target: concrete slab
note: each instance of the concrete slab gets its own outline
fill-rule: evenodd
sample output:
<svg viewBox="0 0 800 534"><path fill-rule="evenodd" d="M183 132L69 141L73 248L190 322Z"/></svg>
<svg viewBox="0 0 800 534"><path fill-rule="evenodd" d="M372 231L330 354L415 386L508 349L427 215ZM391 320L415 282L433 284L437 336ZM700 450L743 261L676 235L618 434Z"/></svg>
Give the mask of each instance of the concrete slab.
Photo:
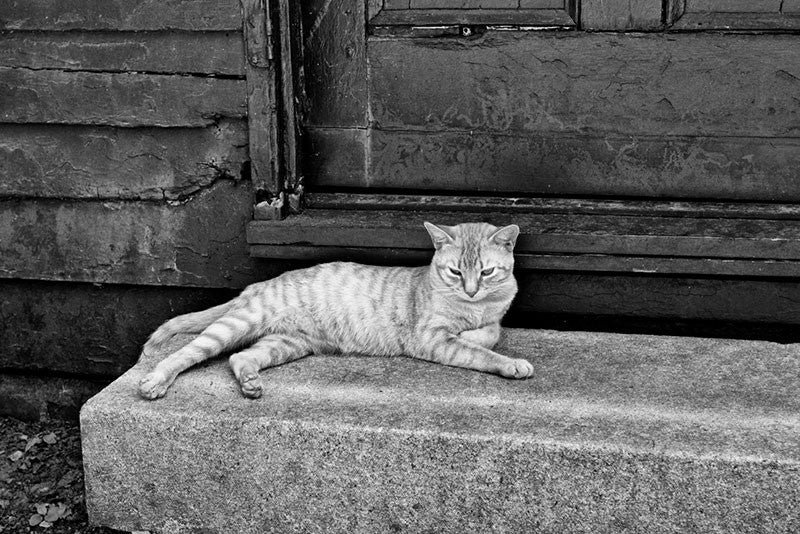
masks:
<svg viewBox="0 0 800 534"><path fill-rule="evenodd" d="M81 417L88 507L92 522L120 529L165 532L765 532L800 532L800 347L748 341L506 329L499 351L531 360L537 372L523 382L404 358L387 359L352 356L316 356L265 371L265 395L256 401L243 398L224 360L182 374L163 400L147 401L138 398L135 384L155 362L143 361L83 406Z"/></svg>

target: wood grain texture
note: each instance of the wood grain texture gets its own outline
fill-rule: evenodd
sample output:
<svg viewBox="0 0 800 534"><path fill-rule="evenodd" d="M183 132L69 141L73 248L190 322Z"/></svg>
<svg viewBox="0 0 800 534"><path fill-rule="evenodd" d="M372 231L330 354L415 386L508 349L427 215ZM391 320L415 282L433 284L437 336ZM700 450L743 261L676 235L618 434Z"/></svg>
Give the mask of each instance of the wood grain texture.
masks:
<svg viewBox="0 0 800 534"><path fill-rule="evenodd" d="M519 253L515 256L515 267L520 270L586 272L641 274L656 275L674 275L792 278L800 276L800 261L774 260L754 260L703 258L681 258L634 256L620 256L597 254L545 254ZM334 261L348 261L379 265L424 265L430 262L433 250L390 248L374 248L350 246L251 245L251 256L270 259L304 261L319 263Z"/></svg>
<svg viewBox="0 0 800 534"><path fill-rule="evenodd" d="M0 12L0 29L11 30L100 30L137 31L170 29L196 31L218 30L235 31L241 29L241 18L237 0L69 0L63 1L41 0L4 0Z"/></svg>
<svg viewBox="0 0 800 534"><path fill-rule="evenodd" d="M244 60L241 34L237 32L207 32L201 33L151 32L9 32L0 34L0 66L89 71L141 71L155 73L184 74L219 74L231 76L244 76Z"/></svg>
<svg viewBox="0 0 800 534"><path fill-rule="evenodd" d="M800 260L800 221L783 221L629 216L617 216L497 213L374 211L363 210L346 212L321 210L309 210L286 221L254 222L247 226L248 243L255 245L350 246L380 248L400 248L428 250L430 240L421 223L426 220L444 225L473 220L483 220L499 226L514 223L520 225L521 231L515 251L520 254L582 254L783 260Z"/></svg>
<svg viewBox="0 0 800 534"><path fill-rule="evenodd" d="M678 31L686 31L731 30L772 31L795 31L800 29L800 17L788 15L783 13L685 13L668 29Z"/></svg>
<svg viewBox="0 0 800 534"><path fill-rule="evenodd" d="M796 137L800 134L800 110L796 104L800 84L800 37L793 35L695 35L508 32L488 35L476 40L369 40L374 121L383 129L475 132L587 133L610 134Z"/></svg>
<svg viewBox="0 0 800 534"><path fill-rule="evenodd" d="M244 225L251 219L252 190L248 181L237 185L222 181L183 202L164 203L133 201L75 201L14 199L0 201L0 278L135 284L167 286L174 285L200 287L241 287L256 280L260 275L254 261L248 256Z"/></svg>
<svg viewBox="0 0 800 534"><path fill-rule="evenodd" d="M265 197L259 200L270 202L279 197L282 189L280 178L280 151L278 137L279 121L278 117L277 68L274 59L274 44L269 29L272 23L268 20L266 3L262 0L242 0L244 22L244 37L247 53L246 72L247 111L251 165L251 179L258 195Z"/></svg>
<svg viewBox="0 0 800 534"><path fill-rule="evenodd" d="M555 195L582 195L795 201L800 200L800 181L795 171L800 165L800 138L768 139L756 137L694 137L531 134L525 135L488 132L437 132L372 130L367 137L361 130L309 129L314 149L309 155L311 184L328 187L336 186L461 191L479 191L483 193L525 193ZM364 172L363 148L351 142L355 134L360 144L368 140L370 149L369 172Z"/></svg>
<svg viewBox="0 0 800 534"><path fill-rule="evenodd" d="M246 116L245 85L244 80L124 73L117 74L0 68L0 93L5 97L0 100L0 122L82 124L121 126L140 126L187 127L212 125L219 117L242 118Z"/></svg>
<svg viewBox="0 0 800 534"><path fill-rule="evenodd" d="M369 100L367 84L367 64L364 22L365 18L364 3L347 0L314 0L308 2L303 11L305 89L308 104L305 113L305 122L310 125L325 126L364 127L369 123L368 111Z"/></svg>
<svg viewBox="0 0 800 534"><path fill-rule="evenodd" d="M233 297L236 290L134 286L103 285L22 280L0 280L0 342L5 347L0 353L0 368L34 372L44 369L50 372L113 378L124 372L137 361L142 345L152 331L163 322L178 314L196 311L218 304Z"/></svg>
<svg viewBox="0 0 800 534"><path fill-rule="evenodd" d="M559 214L577 214L670 217L785 220L800 220L800 205L776 203L652 200L540 197L488 196L470 196L435 194L361 193L337 193L309 192L306 196L306 206L311 209L434 211L479 213L494 212Z"/></svg>
<svg viewBox="0 0 800 534"><path fill-rule="evenodd" d="M686 0L686 12L727 12L731 13L738 12L771 12L778 13L781 9L782 0Z"/></svg>
<svg viewBox="0 0 800 534"><path fill-rule="evenodd" d="M242 178L242 168L249 159L247 145L247 126L245 120L230 121L224 120L210 127L186 129L144 128L138 129L49 125L0 125L0 197L170 200L184 198L212 185L216 180L227 179L238 180Z"/></svg>
<svg viewBox="0 0 800 534"><path fill-rule="evenodd" d="M649 30L659 29L662 25L662 7L661 2L650 0L582 0L580 14L581 22L581 29L587 30L614 31Z"/></svg>
<svg viewBox="0 0 800 534"><path fill-rule="evenodd" d="M429 26L452 25L494 25L535 26L569 28L575 26L575 21L565 9L529 9L525 10L511 9L432 9L428 10L383 10L370 20L370 24L374 26L405 26L410 25Z"/></svg>

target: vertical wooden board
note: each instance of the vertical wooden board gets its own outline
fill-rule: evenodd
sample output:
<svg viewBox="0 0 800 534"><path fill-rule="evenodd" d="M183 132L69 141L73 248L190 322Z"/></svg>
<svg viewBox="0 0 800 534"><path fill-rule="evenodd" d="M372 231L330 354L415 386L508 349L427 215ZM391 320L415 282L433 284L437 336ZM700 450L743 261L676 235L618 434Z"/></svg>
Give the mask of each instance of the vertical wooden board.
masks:
<svg viewBox="0 0 800 534"><path fill-rule="evenodd" d="M162 323L175 315L197 311L226 301L236 294L237 290L105 285L17 280L0 280L0 342L4 348L0 353L0 368L27 371L46 370L50 372L109 377L116 377L136 362L144 342L150 333Z"/></svg>
<svg viewBox="0 0 800 534"><path fill-rule="evenodd" d="M0 29L11 30L90 30L137 31L174 29L178 30L201 31L213 30L234 31L241 29L241 18L237 0L66 0L62 1L44 0L4 0L0 12Z"/></svg>
<svg viewBox="0 0 800 534"><path fill-rule="evenodd" d="M581 5L580 16L582 29L587 30L620 31L645 30L654 30L662 27L662 0L582 0Z"/></svg>
<svg viewBox="0 0 800 534"><path fill-rule="evenodd" d="M305 145L302 150L305 155L304 166L302 170L307 179L307 184L312 187L321 185L347 187L364 187L370 183L371 176L367 168L367 160L369 148L368 133L367 129L309 128L306 132Z"/></svg>
<svg viewBox="0 0 800 534"><path fill-rule="evenodd" d="M492 192L516 192L555 195L585 195L762 200L795 202L800 200L800 180L796 172L800 165L800 142L796 139L729 138L689 138L562 136L544 135L518 136L483 133L437 133L373 130L370 135L370 165L368 174L362 174L360 169L343 163L356 150L340 147L350 134L336 129L325 132L326 142L320 142L315 150L314 183L330 187L341 186L363 187Z"/></svg>
<svg viewBox="0 0 800 534"><path fill-rule="evenodd" d="M383 129L445 130L548 133L555 132L660 135L703 135L795 137L800 133L800 111L796 100L800 85L800 37L794 35L642 34L513 32L488 35L474 41L434 39L369 40L372 110L376 124Z"/></svg>
<svg viewBox="0 0 800 534"><path fill-rule="evenodd" d="M170 203L110 201L6 200L0 202L0 278L10 278L152 285L180 285L200 287L227 287L240 288L261 278L260 266L248 255L245 226L252 218L252 189L248 183L220 182L181 203Z"/></svg>
<svg viewBox="0 0 800 534"><path fill-rule="evenodd" d="M305 34L304 49L307 107L305 120L307 124L317 126L366 127L368 122L369 95L367 85L367 71L365 13L365 3L348 0L310 0L304 8L303 30Z"/></svg>
<svg viewBox="0 0 800 534"><path fill-rule="evenodd" d="M244 32L247 59L246 68L247 107L251 161L251 178L257 195L270 203L279 198L282 188L280 181L280 152L278 138L278 106L276 65L274 60L271 22L268 16L265 0L243 0Z"/></svg>
<svg viewBox="0 0 800 534"><path fill-rule="evenodd" d="M178 129L151 128L137 129L51 125L0 125L0 197L12 197L164 200L183 198L211 185L218 179L242 179L242 166L248 161L246 122L222 120L217 124L206 128Z"/></svg>
<svg viewBox="0 0 800 534"><path fill-rule="evenodd" d="M206 32L202 33L166 32L8 32L0 34L0 66L90 71L141 71L155 73L184 74L221 74L231 76L244 76L244 61L241 34L237 32Z"/></svg>
<svg viewBox="0 0 800 534"><path fill-rule="evenodd" d="M0 68L0 122L82 124L122 126L166 126L187 127L212 125L219 117L241 118L246 116L245 85L243 80L182 76L152 75L133 73L120 73L116 74L23 69L17 68Z"/></svg>

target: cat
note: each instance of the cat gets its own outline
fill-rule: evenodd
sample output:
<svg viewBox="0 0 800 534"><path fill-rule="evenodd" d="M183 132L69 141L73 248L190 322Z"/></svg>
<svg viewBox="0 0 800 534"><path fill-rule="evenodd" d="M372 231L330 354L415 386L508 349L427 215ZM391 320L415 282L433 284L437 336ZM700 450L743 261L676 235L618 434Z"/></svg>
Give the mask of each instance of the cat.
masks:
<svg viewBox="0 0 800 534"><path fill-rule="evenodd" d="M235 299L207 310L183 315L167 321L150 336L142 351L148 355L177 333L200 333L196 338L158 363L139 383L139 394L148 400L162 397L179 373L200 362L236 348L244 349L230 356L229 364L244 396L252 398L260 397L264 388L258 371L313 354L350 353L380 356L408 356L446 365L477 370L512 378L528 378L534 371L528 360L510 358L492 351L500 336L500 323L518 289L513 273L513 249L520 231L516 224L499 228L486 223L465 223L453 226L424 223L436 249L431 263L423 267L384 267L338 262L287 272L275 278L250 285Z"/></svg>

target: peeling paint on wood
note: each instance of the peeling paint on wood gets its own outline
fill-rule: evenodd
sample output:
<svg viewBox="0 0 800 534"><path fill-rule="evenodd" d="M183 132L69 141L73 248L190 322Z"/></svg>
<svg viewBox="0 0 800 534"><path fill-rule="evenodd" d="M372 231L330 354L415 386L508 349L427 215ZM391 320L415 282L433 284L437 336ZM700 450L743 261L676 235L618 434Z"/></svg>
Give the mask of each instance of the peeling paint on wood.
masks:
<svg viewBox="0 0 800 534"><path fill-rule="evenodd" d="M244 20L244 38L247 51L246 74L247 113L250 151L251 157L251 179L257 195L264 198L254 199L256 204L262 200L271 203L280 198L283 185L280 180L280 162L278 105L276 64L273 58L273 48L272 23L268 13L266 0L241 0Z"/></svg>
<svg viewBox="0 0 800 534"><path fill-rule="evenodd" d="M557 195L623 196L791 201L800 201L800 183L796 171L800 166L800 138L721 137L617 136L538 134L503 134L483 131L467 132L439 132L374 130L369 134L370 168L364 173L363 143L368 139L363 130L309 128L313 149L309 155L311 185L330 187L365 187L416 190L477 191L484 193L519 193Z"/></svg>
<svg viewBox="0 0 800 534"><path fill-rule="evenodd" d="M248 160L246 122L223 120L217 124L204 128L181 129L143 128L136 129L82 126L43 125L0 125L0 197L16 197L151 200L173 200L191 195L221 179L242 179L242 168Z"/></svg>
<svg viewBox="0 0 800 534"><path fill-rule="evenodd" d="M237 0L93 0L71 1L33 0L11 0L4 2L0 14L0 29L11 30L114 30L125 31L164 30L168 29L198 31L209 30L239 30L242 24Z"/></svg>
<svg viewBox="0 0 800 534"><path fill-rule="evenodd" d="M145 32L10 32L0 34L0 66L13 67L27 67L33 69L55 69L89 71L141 71L153 73L216 74L244 77L243 51L241 34L233 32L180 33Z"/></svg>
<svg viewBox="0 0 800 534"><path fill-rule="evenodd" d="M249 182L218 182L184 202L164 203L133 201L106 201L10 200L0 201L0 278L13 278L170 286L221 287L239 288L260 278L258 264L248 256L245 226L252 216L252 189Z"/></svg>
<svg viewBox="0 0 800 534"><path fill-rule="evenodd" d="M796 99L800 88L800 49L796 35L697 35L508 32L488 35L476 40L369 40L372 108L376 123L383 129L418 129L428 131L489 131L505 133L595 133L625 135L675 135L800 137L800 108Z"/></svg>
<svg viewBox="0 0 800 534"><path fill-rule="evenodd" d="M0 68L0 121L15 123L49 123L124 126L164 126L187 127L212 125L219 117L241 118L246 117L245 82L241 80L129 73L112 74L12 68Z"/></svg>

